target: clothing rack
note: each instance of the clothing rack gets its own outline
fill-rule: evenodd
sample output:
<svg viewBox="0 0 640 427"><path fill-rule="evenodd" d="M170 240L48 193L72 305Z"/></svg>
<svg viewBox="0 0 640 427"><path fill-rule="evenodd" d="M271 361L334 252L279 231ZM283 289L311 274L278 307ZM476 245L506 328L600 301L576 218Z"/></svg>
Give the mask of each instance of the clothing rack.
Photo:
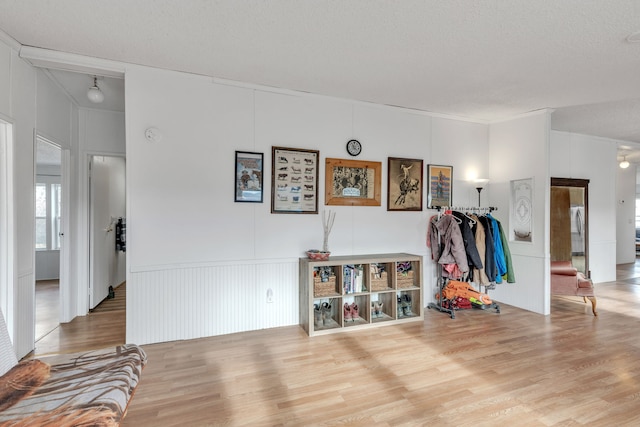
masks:
<svg viewBox="0 0 640 427"><path fill-rule="evenodd" d="M447 211L465 211L482 212L486 212L490 213L499 209L496 207L469 207L447 206L438 206L432 208L435 209L439 212L442 210Z"/></svg>
<svg viewBox="0 0 640 427"><path fill-rule="evenodd" d="M427 305L429 309L433 308L439 310L437 311L448 313L452 319L455 319L455 311L450 303L448 308L442 305L444 299L443 292L448 282L448 278L443 277L442 270L443 268L441 264L437 263L438 281L438 289L439 297L436 302L431 302ZM499 209L496 207L472 207L450 206L436 206L438 207L432 207L438 211L438 219L440 219L443 214L452 211L467 212L480 213L490 213ZM492 304L482 309L486 309L494 308L496 313L500 313L500 306L493 301ZM485 291L488 295L488 287L485 286ZM479 288L483 288L481 284Z"/></svg>

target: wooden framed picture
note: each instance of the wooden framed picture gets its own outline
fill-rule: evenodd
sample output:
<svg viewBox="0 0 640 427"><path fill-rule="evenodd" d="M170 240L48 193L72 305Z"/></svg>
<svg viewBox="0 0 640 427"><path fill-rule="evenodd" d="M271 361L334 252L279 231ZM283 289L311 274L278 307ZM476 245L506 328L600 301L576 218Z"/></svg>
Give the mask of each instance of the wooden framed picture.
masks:
<svg viewBox="0 0 640 427"><path fill-rule="evenodd" d="M271 213L318 214L318 174L319 151L281 147L273 147L272 148L271 207Z"/></svg>
<svg viewBox="0 0 640 427"><path fill-rule="evenodd" d="M452 176L453 170L452 166L434 165L429 164L427 172L427 178L428 182L427 187L428 191L427 204L429 208L435 208L441 206L452 206Z"/></svg>
<svg viewBox="0 0 640 427"><path fill-rule="evenodd" d="M381 162L375 162L343 159L327 158L325 162L325 205L370 206L381 206Z"/></svg>
<svg viewBox="0 0 640 427"><path fill-rule="evenodd" d="M235 198L234 202L246 202L263 203L263 153L235 151L235 186L234 190Z"/></svg>
<svg viewBox="0 0 640 427"><path fill-rule="evenodd" d="M423 183L423 160L417 159L398 158L388 157L388 164L387 211L422 211Z"/></svg>

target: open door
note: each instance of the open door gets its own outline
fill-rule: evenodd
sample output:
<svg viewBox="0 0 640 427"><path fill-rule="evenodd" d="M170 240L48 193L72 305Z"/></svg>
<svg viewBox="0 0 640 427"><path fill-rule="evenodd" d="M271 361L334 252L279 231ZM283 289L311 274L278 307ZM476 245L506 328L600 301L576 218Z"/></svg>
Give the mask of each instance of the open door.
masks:
<svg viewBox="0 0 640 427"><path fill-rule="evenodd" d="M551 261L571 261L573 266L586 275L584 276L590 277L588 244L589 240L588 231L589 227L588 216L588 186L589 180L583 179L551 178L551 206L550 219L551 223L550 242Z"/></svg>
<svg viewBox="0 0 640 427"><path fill-rule="evenodd" d="M68 312L70 294L69 289L70 249L68 243L70 239L64 232L69 229L70 179L69 173L70 161L70 150L61 148L60 144L35 132L35 290L35 340L37 341L51 332L62 322L71 320L72 314Z"/></svg>
<svg viewBox="0 0 640 427"><path fill-rule="evenodd" d="M91 156L89 161L90 175L90 222L89 274L90 278L89 308L93 309L109 295L109 286L115 288L126 280L126 258L123 249L116 246L116 226L119 220L124 218L126 210L125 199L125 161L123 157L100 156Z"/></svg>

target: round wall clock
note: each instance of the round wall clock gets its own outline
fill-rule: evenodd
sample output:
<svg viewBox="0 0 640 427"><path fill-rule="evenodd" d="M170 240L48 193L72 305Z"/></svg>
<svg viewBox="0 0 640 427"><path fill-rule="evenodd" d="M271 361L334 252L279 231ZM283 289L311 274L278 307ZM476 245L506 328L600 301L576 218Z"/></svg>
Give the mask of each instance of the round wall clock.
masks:
<svg viewBox="0 0 640 427"><path fill-rule="evenodd" d="M352 156L357 156L361 153L362 149L361 143L355 139L351 139L353 140L348 141L346 147L348 153Z"/></svg>

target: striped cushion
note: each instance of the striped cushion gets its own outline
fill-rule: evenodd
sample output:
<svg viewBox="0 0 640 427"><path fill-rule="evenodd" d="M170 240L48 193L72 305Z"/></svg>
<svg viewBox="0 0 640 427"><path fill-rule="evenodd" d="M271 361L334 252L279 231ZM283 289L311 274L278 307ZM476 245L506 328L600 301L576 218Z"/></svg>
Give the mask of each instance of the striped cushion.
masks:
<svg viewBox="0 0 640 427"><path fill-rule="evenodd" d="M50 366L50 376L29 396L0 412L0 425L49 426L107 426L118 425L125 414L129 402L139 381L142 370L147 360L145 352L136 345L129 344L96 350L79 353L45 357L40 360Z"/></svg>
<svg viewBox="0 0 640 427"><path fill-rule="evenodd" d="M2 311L0 309L0 376L4 375L7 372L14 366L18 363L18 362L12 343L10 339Z"/></svg>

